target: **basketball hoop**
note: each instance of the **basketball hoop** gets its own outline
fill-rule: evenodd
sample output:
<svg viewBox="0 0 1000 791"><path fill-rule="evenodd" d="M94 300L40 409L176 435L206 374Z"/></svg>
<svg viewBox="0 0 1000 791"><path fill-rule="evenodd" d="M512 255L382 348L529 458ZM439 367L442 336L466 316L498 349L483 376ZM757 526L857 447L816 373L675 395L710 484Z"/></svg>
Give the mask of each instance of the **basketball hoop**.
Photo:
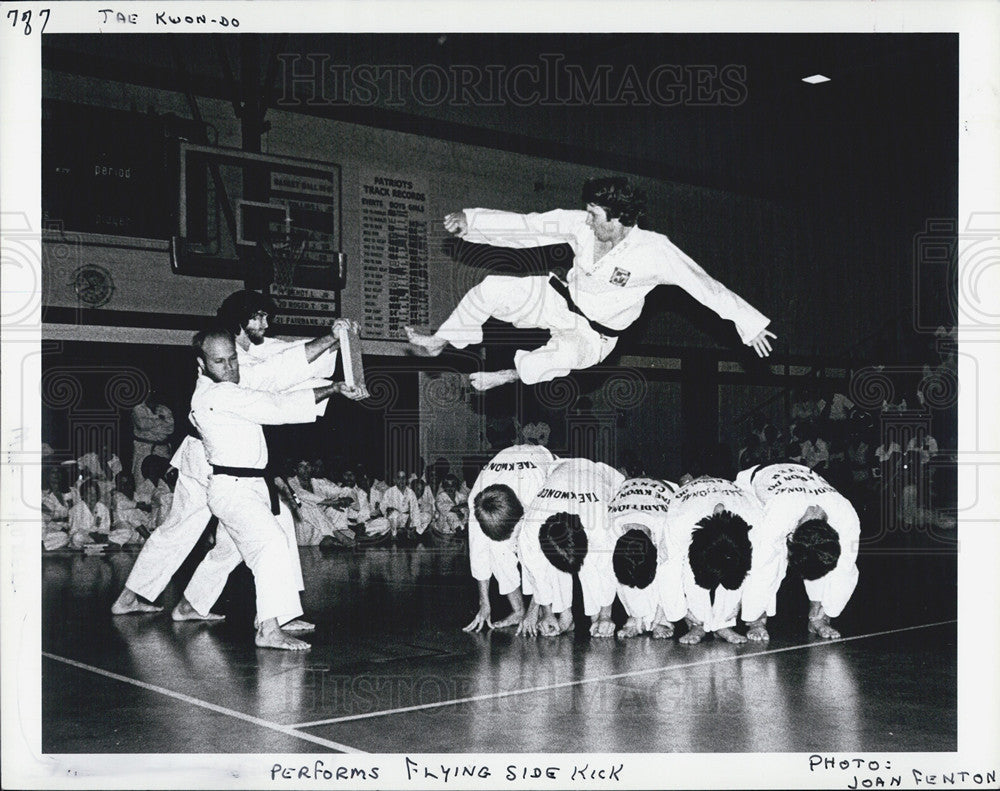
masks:
<svg viewBox="0 0 1000 791"><path fill-rule="evenodd" d="M261 238L260 244L272 265L274 283L279 286L288 287L294 285L294 276L296 268L303 258L307 246L308 240L306 233L298 229L287 227L283 230L270 232Z"/></svg>

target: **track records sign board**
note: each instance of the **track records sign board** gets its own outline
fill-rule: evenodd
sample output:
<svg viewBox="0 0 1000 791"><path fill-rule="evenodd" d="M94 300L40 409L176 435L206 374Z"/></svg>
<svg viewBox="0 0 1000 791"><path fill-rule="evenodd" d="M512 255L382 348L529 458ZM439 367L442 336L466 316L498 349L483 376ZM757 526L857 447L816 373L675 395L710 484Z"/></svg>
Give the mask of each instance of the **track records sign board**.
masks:
<svg viewBox="0 0 1000 791"><path fill-rule="evenodd" d="M427 179L373 170L364 170L361 175L360 193L361 243L360 258L363 276L363 337L384 340L396 340L404 338L404 325L425 325L429 322Z"/></svg>

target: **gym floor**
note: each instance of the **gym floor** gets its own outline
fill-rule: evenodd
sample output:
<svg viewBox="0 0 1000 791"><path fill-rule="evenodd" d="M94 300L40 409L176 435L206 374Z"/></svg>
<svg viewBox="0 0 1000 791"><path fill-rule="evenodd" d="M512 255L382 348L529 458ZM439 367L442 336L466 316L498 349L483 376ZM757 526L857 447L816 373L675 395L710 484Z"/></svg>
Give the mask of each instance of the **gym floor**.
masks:
<svg viewBox="0 0 1000 791"><path fill-rule="evenodd" d="M769 644L736 646L710 639L695 647L643 637L627 641L590 639L579 616L575 633L551 639L516 637L511 630L481 634L462 633L478 607L464 545L373 548L324 555L315 547L300 548L307 589L302 598L306 616L317 624L310 652L294 653L256 649L252 642L253 581L245 566L235 571L216 608L226 621L173 623L167 613L111 617L109 610L135 559L133 550L88 558L78 553L48 553L43 558L42 750L46 753L552 752L680 752L951 751L957 750L956 557L953 544L911 534L861 548L859 587L837 625L844 638L830 642L807 636L802 584L783 584ZM199 558L195 553L175 576L159 603L172 608ZM494 616L505 615L504 601L495 596Z"/></svg>

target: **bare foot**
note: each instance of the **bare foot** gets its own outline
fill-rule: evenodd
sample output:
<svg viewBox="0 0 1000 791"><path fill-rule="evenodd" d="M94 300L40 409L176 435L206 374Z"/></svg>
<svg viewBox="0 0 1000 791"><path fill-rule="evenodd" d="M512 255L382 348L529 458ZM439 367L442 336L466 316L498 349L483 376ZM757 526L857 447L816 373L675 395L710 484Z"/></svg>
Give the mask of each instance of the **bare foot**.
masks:
<svg viewBox="0 0 1000 791"><path fill-rule="evenodd" d="M672 637L674 633L674 627L670 624L662 624L658 623L653 626L651 633L654 639L667 639Z"/></svg>
<svg viewBox="0 0 1000 791"><path fill-rule="evenodd" d="M510 369L506 370L493 372L477 372L470 374L470 383L473 388L479 391L484 391L516 381L518 377L516 370Z"/></svg>
<svg viewBox="0 0 1000 791"><path fill-rule="evenodd" d="M134 613L141 613L160 612L164 608L152 604L148 604L140 600L137 594L125 587L112 606L111 611L113 615L120 615Z"/></svg>
<svg viewBox="0 0 1000 791"><path fill-rule="evenodd" d="M686 645L692 645L700 643L706 634L704 630L699 626L692 626L686 634L678 640L679 642Z"/></svg>
<svg viewBox="0 0 1000 791"><path fill-rule="evenodd" d="M300 651L309 650L312 646L308 643L293 637L283 632L281 628L272 628L267 631L257 630L255 637L255 646L262 648L272 648L281 650Z"/></svg>
<svg viewBox="0 0 1000 791"><path fill-rule="evenodd" d="M220 621L225 619L225 616L218 614L209 612L207 615L203 615L196 611L185 598L182 598L171 612L171 616L172 620L177 622L184 621L198 620L203 621Z"/></svg>
<svg viewBox="0 0 1000 791"><path fill-rule="evenodd" d="M615 633L613 621L609 618L598 618L591 623L590 632L592 636L601 638L612 637Z"/></svg>
<svg viewBox="0 0 1000 791"><path fill-rule="evenodd" d="M302 633L315 631L316 625L301 619L295 619L282 625L281 629L286 632L293 633L297 632Z"/></svg>
<svg viewBox="0 0 1000 791"><path fill-rule="evenodd" d="M617 631L616 636L619 639L627 639L636 637L640 634L639 621L633 617L629 617L626 621L622 628Z"/></svg>
<svg viewBox="0 0 1000 791"><path fill-rule="evenodd" d="M524 620L524 611L518 612L516 611L511 613L508 617L498 622L492 624L492 628L496 629L517 626Z"/></svg>
<svg viewBox="0 0 1000 791"><path fill-rule="evenodd" d="M440 355L449 342L445 339L439 338L435 335L431 335L419 332L410 326L405 326L404 329L406 333L409 343L419 348L428 356L436 356Z"/></svg>
<svg viewBox="0 0 1000 791"><path fill-rule="evenodd" d="M715 631L715 635L732 644L743 644L747 642L747 638L737 632L734 629L727 627Z"/></svg>
<svg viewBox="0 0 1000 791"><path fill-rule="evenodd" d="M810 618L808 621L808 631L825 639L836 639L841 637L840 632L830 625L828 616L825 615L819 618Z"/></svg>
<svg viewBox="0 0 1000 791"><path fill-rule="evenodd" d="M765 642L769 641L769 634L765 626L755 625L748 628L747 637L751 642Z"/></svg>

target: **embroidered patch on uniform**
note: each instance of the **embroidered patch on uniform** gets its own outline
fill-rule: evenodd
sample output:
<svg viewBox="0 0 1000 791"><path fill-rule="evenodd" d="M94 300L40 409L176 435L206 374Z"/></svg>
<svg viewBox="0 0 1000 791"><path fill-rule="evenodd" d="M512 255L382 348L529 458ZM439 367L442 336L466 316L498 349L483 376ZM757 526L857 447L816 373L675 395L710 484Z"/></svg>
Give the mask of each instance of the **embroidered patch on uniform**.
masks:
<svg viewBox="0 0 1000 791"><path fill-rule="evenodd" d="M616 267L613 272L610 279L611 284L619 286L625 286L629 279L631 274L629 271Z"/></svg>

